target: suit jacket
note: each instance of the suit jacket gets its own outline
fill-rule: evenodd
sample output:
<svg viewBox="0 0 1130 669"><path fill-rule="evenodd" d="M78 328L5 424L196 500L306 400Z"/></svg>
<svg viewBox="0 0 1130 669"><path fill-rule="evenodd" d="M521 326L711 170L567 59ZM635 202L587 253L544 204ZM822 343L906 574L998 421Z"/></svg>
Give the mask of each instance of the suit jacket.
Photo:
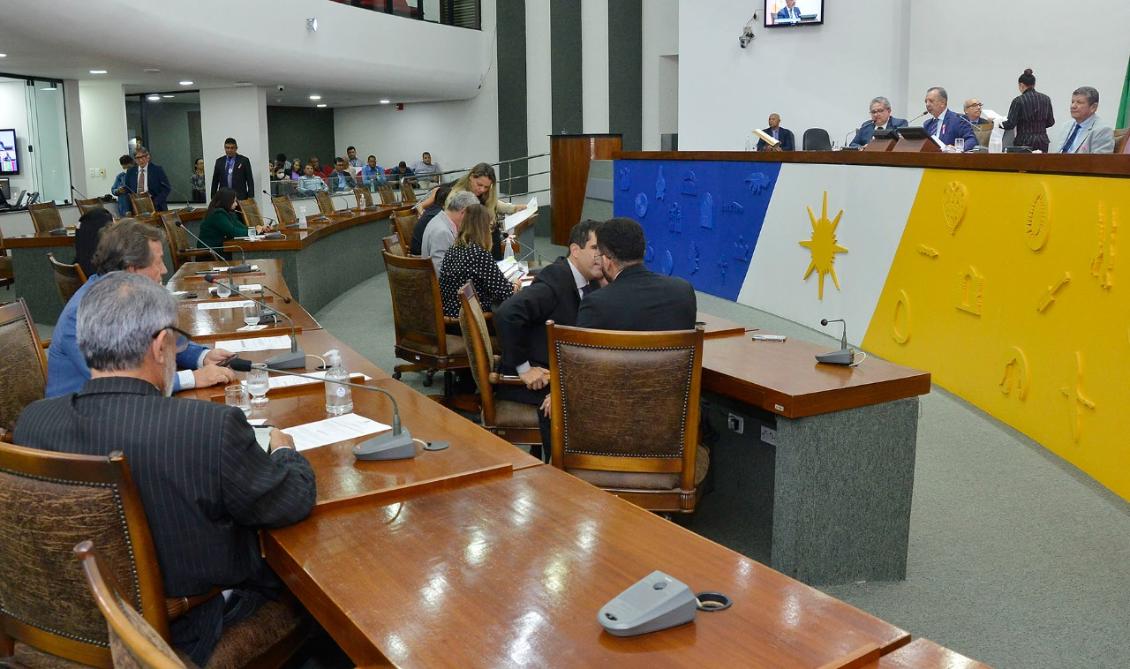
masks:
<svg viewBox="0 0 1130 669"><path fill-rule="evenodd" d="M1112 153L1115 146L1113 128L1096 115L1094 123L1078 142L1073 153L1081 154L1094 153ZM1049 153L1061 153L1071 131L1074 127L1074 120L1049 144Z"/></svg>
<svg viewBox="0 0 1130 669"><path fill-rule="evenodd" d="M598 329L638 331L694 330L697 313L695 289L684 279L666 276L652 272L641 263L624 268L613 282L587 297L582 303L577 316L577 326Z"/></svg>
<svg viewBox="0 0 1130 669"><path fill-rule="evenodd" d="M781 151L795 151L795 141L793 133L789 130L784 128L778 128L778 137L780 144ZM756 150L761 151L766 149L768 145L764 141L759 139ZM764 128L763 132L772 136L772 128Z"/></svg>
<svg viewBox="0 0 1130 669"><path fill-rule="evenodd" d="M795 6L790 10L787 6L780 9L776 14L776 18L787 20L791 19L800 20L800 8Z"/></svg>
<svg viewBox="0 0 1130 669"><path fill-rule="evenodd" d="M235 191L238 199L246 199L253 196L255 192L253 173L249 159L245 156L237 154L234 159L231 188ZM210 195L214 196L219 188L227 186L227 171L226 167L227 155L222 155L215 161L210 191Z"/></svg>
<svg viewBox="0 0 1130 669"><path fill-rule="evenodd" d="M167 198L171 191L171 185L164 170L158 165L150 161L147 170L147 190L154 202L155 210L162 211L167 211ZM135 165L127 171L125 185L130 193L137 193L139 167Z"/></svg>
<svg viewBox="0 0 1130 669"><path fill-rule="evenodd" d="M308 516L316 497L314 474L306 458L292 449L281 449L268 455L256 442L255 434L241 410L214 402L166 398L147 381L128 377L107 377L90 380L79 393L34 402L22 412L13 435L16 444L53 451L102 456L119 449L125 454L147 516L168 598L203 594L215 587L261 590L260 584L270 583L271 574L260 557L257 529L287 526ZM212 637L222 624L223 607L205 604L174 623L174 640L185 626ZM211 654L211 648L194 648L194 660Z"/></svg>
<svg viewBox="0 0 1130 669"><path fill-rule="evenodd" d="M514 373L518 365L527 362L534 366L548 367L548 355L545 322L552 319L556 324L571 326L577 324L577 314L582 302L569 262L566 258L562 257L539 271L533 282L494 309L494 324L499 336L502 349L502 367L505 373ZM592 282L590 291L600 284Z"/></svg>
<svg viewBox="0 0 1130 669"><path fill-rule="evenodd" d="M850 145L855 146L863 146L869 143L872 139L874 135L876 125L873 120L867 120L858 130ZM897 118L892 115L888 120L885 126L886 129L891 129L905 127L909 124L906 119Z"/></svg>
<svg viewBox="0 0 1130 669"><path fill-rule="evenodd" d="M951 110L947 109L941 120L942 129L938 139L948 147L953 145L956 138L960 137L965 139L964 151L969 151L978 146L978 142L971 123L967 119ZM923 126L927 133L933 135L938 120L930 117Z"/></svg>

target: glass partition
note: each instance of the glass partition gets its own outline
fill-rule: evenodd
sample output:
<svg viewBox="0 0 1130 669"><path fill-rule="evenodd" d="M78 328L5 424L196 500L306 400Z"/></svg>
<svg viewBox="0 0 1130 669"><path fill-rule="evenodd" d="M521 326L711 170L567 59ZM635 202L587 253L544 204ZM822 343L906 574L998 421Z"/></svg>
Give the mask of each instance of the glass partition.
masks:
<svg viewBox="0 0 1130 669"><path fill-rule="evenodd" d="M203 157L199 97L198 90L144 93L126 96L127 122L131 152L135 150L138 140L148 148L153 161L164 169L172 187L168 202L206 202L207 183L202 191L196 188L200 183L193 180L195 162Z"/></svg>
<svg viewBox="0 0 1130 669"><path fill-rule="evenodd" d="M4 148L15 160L1 167L8 187L4 190L14 202L19 193L37 194L37 202L55 201L58 205L70 202L71 182L63 83L56 80L0 75L0 129L7 131L4 136L14 140L14 146Z"/></svg>
<svg viewBox="0 0 1130 669"><path fill-rule="evenodd" d="M481 29L481 13L480 0L332 0L336 2L363 9L430 22L478 30Z"/></svg>

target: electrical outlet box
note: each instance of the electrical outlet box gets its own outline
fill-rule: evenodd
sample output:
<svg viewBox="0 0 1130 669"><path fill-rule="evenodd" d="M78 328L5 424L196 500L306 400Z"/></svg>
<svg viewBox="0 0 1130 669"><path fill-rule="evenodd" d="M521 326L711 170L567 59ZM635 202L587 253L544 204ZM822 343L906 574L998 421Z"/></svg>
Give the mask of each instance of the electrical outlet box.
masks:
<svg viewBox="0 0 1130 669"><path fill-rule="evenodd" d="M97 171L97 176L101 178L105 178L106 176L106 169L104 168L98 168Z"/></svg>
<svg viewBox="0 0 1130 669"><path fill-rule="evenodd" d="M729 413L727 423L729 429L736 434L743 434L744 430L744 419L743 417L733 413Z"/></svg>
<svg viewBox="0 0 1130 669"><path fill-rule="evenodd" d="M761 441L768 444L775 446L777 445L777 433L774 429L764 425L761 425Z"/></svg>

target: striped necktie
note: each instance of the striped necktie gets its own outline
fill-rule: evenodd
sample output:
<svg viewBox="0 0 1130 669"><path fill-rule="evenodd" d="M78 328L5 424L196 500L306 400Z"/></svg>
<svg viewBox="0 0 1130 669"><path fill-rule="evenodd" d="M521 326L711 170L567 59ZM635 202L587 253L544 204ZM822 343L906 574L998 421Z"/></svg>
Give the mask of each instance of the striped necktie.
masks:
<svg viewBox="0 0 1130 669"><path fill-rule="evenodd" d="M1061 153L1071 153L1072 146L1078 133L1081 128L1081 124L1076 123L1072 131L1068 137L1062 149Z"/></svg>

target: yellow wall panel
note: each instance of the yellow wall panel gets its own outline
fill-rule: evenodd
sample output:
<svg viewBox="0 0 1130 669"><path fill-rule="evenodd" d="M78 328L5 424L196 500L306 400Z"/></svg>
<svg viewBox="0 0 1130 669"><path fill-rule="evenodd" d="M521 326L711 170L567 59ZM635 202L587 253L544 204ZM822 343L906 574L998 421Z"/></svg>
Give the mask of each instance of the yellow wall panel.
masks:
<svg viewBox="0 0 1130 669"><path fill-rule="evenodd" d="M935 382L1033 438L1126 499L1130 499L1130 180L1004 173L928 170L924 175L904 233L864 341L864 348L890 360L931 371Z"/></svg>

